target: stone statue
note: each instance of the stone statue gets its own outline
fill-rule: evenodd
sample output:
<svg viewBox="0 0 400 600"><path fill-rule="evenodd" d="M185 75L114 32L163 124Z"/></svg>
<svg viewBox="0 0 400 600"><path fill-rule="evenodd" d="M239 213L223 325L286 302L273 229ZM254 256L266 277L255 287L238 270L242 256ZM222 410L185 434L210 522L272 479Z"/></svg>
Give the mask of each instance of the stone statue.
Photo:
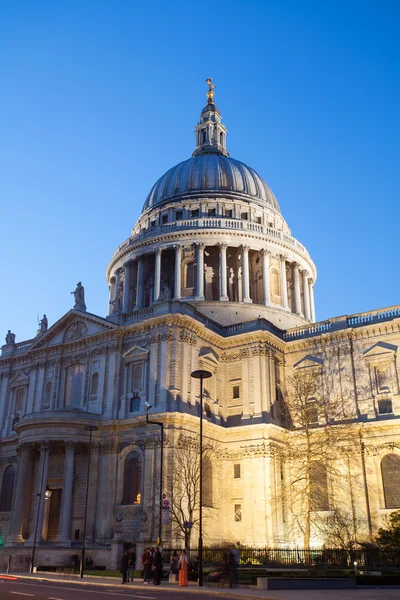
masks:
<svg viewBox="0 0 400 600"><path fill-rule="evenodd" d="M79 310L84 312L86 311L86 307L84 297L84 287L83 287L81 282L78 282L76 288L73 292L70 293L74 295L75 302L74 309Z"/></svg>
<svg viewBox="0 0 400 600"><path fill-rule="evenodd" d="M48 327L48 320L45 314L44 314L42 319L40 322L40 333L44 333L47 331Z"/></svg>
<svg viewBox="0 0 400 600"><path fill-rule="evenodd" d="M169 288L167 284L165 284L164 283L163 288L159 296L158 301L166 301L171 299L171 293Z"/></svg>
<svg viewBox="0 0 400 600"><path fill-rule="evenodd" d="M15 342L15 334L10 331L12 330L8 330L5 340L6 342L6 344L14 344Z"/></svg>
<svg viewBox="0 0 400 600"><path fill-rule="evenodd" d="M122 311L122 307L121 294L122 296L121 290L119 290L116 295L115 299L114 300L110 302L113 306L112 314L113 313L119 313Z"/></svg>

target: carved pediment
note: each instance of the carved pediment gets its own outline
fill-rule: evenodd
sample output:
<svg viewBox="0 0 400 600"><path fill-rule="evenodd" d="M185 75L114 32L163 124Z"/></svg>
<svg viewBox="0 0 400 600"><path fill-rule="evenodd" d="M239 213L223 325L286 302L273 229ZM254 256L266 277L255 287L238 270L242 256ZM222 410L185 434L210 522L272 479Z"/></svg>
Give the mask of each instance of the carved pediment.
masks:
<svg viewBox="0 0 400 600"><path fill-rule="evenodd" d="M216 366L220 365L219 364L219 357L217 353L211 348L209 347L202 347L200 350L199 355L199 359L204 360L202 361L207 361Z"/></svg>
<svg viewBox="0 0 400 600"><path fill-rule="evenodd" d="M363 353L363 358L367 360L367 362L378 362L391 360L395 357L398 347L394 345L384 342L378 342Z"/></svg>
<svg viewBox="0 0 400 600"><path fill-rule="evenodd" d="M29 377L22 373L20 373L14 377L10 382L10 385L14 387L15 386L24 386L29 384Z"/></svg>
<svg viewBox="0 0 400 600"><path fill-rule="evenodd" d="M308 369L312 368L317 369L321 369L323 366L323 360L322 358L310 355L307 355L298 361L293 365L295 370L296 369Z"/></svg>
<svg viewBox="0 0 400 600"><path fill-rule="evenodd" d="M55 323L44 333L39 336L29 349L31 351L39 348L77 341L83 338L107 331L116 329L118 326L98 316L73 310L71 310Z"/></svg>
<svg viewBox="0 0 400 600"><path fill-rule="evenodd" d="M122 355L125 360L143 360L147 359L149 352L149 350L147 350L136 345L134 345Z"/></svg>

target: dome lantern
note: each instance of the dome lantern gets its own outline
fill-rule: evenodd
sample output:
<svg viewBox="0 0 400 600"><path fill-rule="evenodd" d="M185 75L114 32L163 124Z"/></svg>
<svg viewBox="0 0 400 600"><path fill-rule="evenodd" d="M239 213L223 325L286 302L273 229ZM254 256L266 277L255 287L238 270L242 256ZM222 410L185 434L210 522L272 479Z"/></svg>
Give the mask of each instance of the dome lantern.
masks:
<svg viewBox="0 0 400 600"><path fill-rule="evenodd" d="M194 132L196 137L196 147L191 157L209 154L215 154L230 157L226 147L226 136L227 130L221 121L221 115L214 101L214 94L215 87L212 82L212 77L205 80L209 87L207 91L207 104L203 109L200 116L200 120L196 127Z"/></svg>

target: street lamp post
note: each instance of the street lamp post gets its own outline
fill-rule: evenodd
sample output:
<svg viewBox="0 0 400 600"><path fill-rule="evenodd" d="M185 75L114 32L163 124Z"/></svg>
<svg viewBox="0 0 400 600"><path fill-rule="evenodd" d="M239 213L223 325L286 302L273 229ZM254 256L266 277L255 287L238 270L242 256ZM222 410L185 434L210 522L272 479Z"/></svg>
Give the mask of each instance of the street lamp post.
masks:
<svg viewBox="0 0 400 600"><path fill-rule="evenodd" d="M199 540L198 544L199 558L199 567L198 586L203 586L203 547L202 524L203 485L203 467L202 469L203 461L203 380L211 377L212 373L206 370L199 369L201 370L196 370L191 373L191 377L200 380L200 438L199 451L200 455L199 476Z"/></svg>
<svg viewBox="0 0 400 600"><path fill-rule="evenodd" d="M33 573L34 564L36 548L37 536L37 532L40 513L42 493L46 461L47 452L50 450L48 447L42 447L41 449L44 453L43 458L41 476L40 491L36 494L38 498L38 503L36 515L35 528L33 544L32 550L30 570L30 573Z"/></svg>
<svg viewBox="0 0 400 600"><path fill-rule="evenodd" d="M158 536L158 544L161 545L162 543L162 517L163 495L163 456L164 426L163 422L149 420L148 412L152 406L146 402L145 404L146 416L146 424L153 424L159 426L161 429L160 456L160 470L159 493L159 513Z"/></svg>
<svg viewBox="0 0 400 600"><path fill-rule="evenodd" d="M88 502L89 484L90 470L91 454L92 432L99 429L94 425L89 425L84 427L84 431L89 431L89 439L88 458L87 467L86 490L85 504L84 523L83 535L82 548L82 552L80 570L80 577L83 578L84 574L85 563L86 541L87 516Z"/></svg>

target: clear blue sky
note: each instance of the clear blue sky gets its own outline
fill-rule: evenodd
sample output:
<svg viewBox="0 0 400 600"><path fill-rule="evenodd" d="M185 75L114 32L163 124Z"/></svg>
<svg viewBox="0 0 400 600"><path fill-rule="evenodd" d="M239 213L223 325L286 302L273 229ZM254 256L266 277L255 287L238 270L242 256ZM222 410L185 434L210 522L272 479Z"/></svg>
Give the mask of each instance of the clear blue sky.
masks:
<svg viewBox="0 0 400 600"><path fill-rule="evenodd" d="M36 315L46 313L51 324L72 307L74 286L80 279L85 287L88 311L106 316L108 297L104 271L117 245L128 237L152 184L167 169L190 156L194 146L193 128L205 103L206 78L212 76L216 86L216 101L228 130L228 148L232 156L254 167L272 187L294 236L306 245L317 267L316 303L317 320L400 304L398 256L399 241L400 39L400 1L240 0L205 2L190 1L78 0L0 0L0 175L2 286L0 297L0 335L11 329L20 341L34 336L37 326Z"/></svg>

